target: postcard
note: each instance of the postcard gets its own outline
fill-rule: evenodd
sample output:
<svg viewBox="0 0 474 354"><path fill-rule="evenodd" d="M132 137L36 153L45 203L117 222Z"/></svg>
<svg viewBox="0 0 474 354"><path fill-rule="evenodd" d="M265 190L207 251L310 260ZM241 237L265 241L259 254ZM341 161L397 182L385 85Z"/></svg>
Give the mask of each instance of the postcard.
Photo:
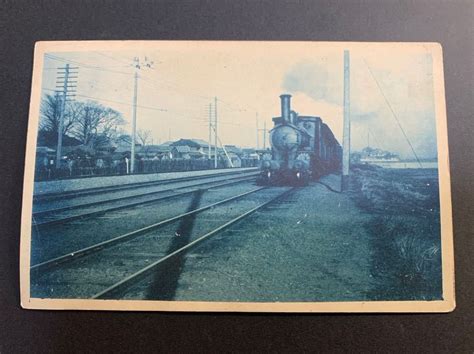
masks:
<svg viewBox="0 0 474 354"><path fill-rule="evenodd" d="M277 42L265 41L59 41L37 43L35 49L25 168L20 257L21 305L27 309L266 312L449 312L455 308L453 239L442 47L435 43Z"/></svg>

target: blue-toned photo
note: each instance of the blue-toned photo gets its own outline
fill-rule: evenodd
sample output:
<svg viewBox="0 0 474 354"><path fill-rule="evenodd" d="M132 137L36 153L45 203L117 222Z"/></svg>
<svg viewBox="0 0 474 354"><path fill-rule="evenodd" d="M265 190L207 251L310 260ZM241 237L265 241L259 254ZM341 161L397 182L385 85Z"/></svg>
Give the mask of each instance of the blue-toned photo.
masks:
<svg viewBox="0 0 474 354"><path fill-rule="evenodd" d="M26 265L27 294L22 296L24 308L75 308L140 309L133 300L152 300L146 309L225 311L398 311L432 311L449 311L454 307L451 212L441 48L434 44L405 44L289 42L109 42L51 42L37 48L30 118L29 155L25 185L31 191L24 203L22 266ZM54 304L56 300L88 300L75 302Z"/></svg>

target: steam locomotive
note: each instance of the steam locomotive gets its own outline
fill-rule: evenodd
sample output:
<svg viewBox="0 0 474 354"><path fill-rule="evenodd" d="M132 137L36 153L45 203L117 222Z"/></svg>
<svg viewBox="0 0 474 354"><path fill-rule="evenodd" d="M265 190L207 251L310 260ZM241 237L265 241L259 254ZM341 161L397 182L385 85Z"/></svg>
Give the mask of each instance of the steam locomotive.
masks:
<svg viewBox="0 0 474 354"><path fill-rule="evenodd" d="M322 176L340 170L342 159L342 149L331 130L318 116L300 116L290 108L291 95L284 94L280 96L281 102L281 117L273 117L274 126L270 131L271 154L263 155L261 165L261 173L257 181L261 185L305 185L312 179L317 179Z"/></svg>

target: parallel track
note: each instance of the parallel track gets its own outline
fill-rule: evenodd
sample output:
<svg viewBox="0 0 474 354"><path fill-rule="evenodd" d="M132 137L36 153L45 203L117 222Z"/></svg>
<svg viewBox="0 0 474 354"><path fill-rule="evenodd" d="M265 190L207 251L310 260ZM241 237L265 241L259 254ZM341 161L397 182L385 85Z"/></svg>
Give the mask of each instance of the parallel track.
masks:
<svg viewBox="0 0 474 354"><path fill-rule="evenodd" d="M155 270L165 262L186 252L197 245L231 226L273 202L282 198L295 189L296 188L291 188L271 199L247 211L225 223L216 228L211 231L206 233L195 240L156 261L131 275L112 285L106 289L94 295L91 299L105 299L112 298L135 284ZM265 189L265 187L257 189L259 190Z"/></svg>
<svg viewBox="0 0 474 354"><path fill-rule="evenodd" d="M240 194L187 212L134 231L118 236L114 238L44 262L31 266L30 273L33 276L41 275L46 271L48 271L60 268L78 259L101 251L112 247L121 243L125 243L171 223L179 221L188 216L202 212L230 202L238 200L244 197L262 190L270 188L268 187L259 187ZM92 298L97 299L111 298L111 296L120 292L137 282L152 271L168 260L182 254L191 248L201 243L205 240L224 230L260 209L282 198L296 188L289 188L276 196L243 213L208 232L178 249L168 254L149 265L127 277L113 284L102 291L92 296Z"/></svg>
<svg viewBox="0 0 474 354"><path fill-rule="evenodd" d="M33 215L34 224L37 228L84 218L101 215L107 212L124 209L140 205L144 205L182 196L194 193L197 189L203 189L219 187L230 185L253 179L258 173L253 173L248 176L238 176L230 178L226 178L227 182L219 183L223 180L216 180L212 181L200 182L188 185L151 192L116 198L74 205L61 208L51 209L34 212ZM63 217L41 221L36 220L38 217L43 218L52 215L73 210L128 200L155 195L160 195L192 187L201 187L193 190L173 194L141 201L133 202L84 213L75 214ZM209 185L208 188L204 186Z"/></svg>
<svg viewBox="0 0 474 354"><path fill-rule="evenodd" d="M237 172L233 171L229 171L218 173L211 175L203 175L187 177L181 177L170 179L153 181L132 183L118 186L98 187L83 189L78 191L56 192L47 193L36 195L34 197L34 201L37 202L83 196L126 190L131 190L151 186L164 185L179 182L190 181L213 177L232 175L244 174L252 172L252 170L248 170L246 171L241 171ZM254 171L258 170L256 167Z"/></svg>

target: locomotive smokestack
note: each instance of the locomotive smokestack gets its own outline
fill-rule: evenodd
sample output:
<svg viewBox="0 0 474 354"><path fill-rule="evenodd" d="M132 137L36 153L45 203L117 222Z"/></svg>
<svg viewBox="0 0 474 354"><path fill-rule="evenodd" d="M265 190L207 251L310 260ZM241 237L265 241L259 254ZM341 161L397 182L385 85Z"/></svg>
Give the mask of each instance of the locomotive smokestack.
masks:
<svg viewBox="0 0 474 354"><path fill-rule="evenodd" d="M291 95L287 94L282 94L281 96L280 94L281 104L281 117L282 117L285 124L291 123L291 119L290 115L291 109L290 105Z"/></svg>

